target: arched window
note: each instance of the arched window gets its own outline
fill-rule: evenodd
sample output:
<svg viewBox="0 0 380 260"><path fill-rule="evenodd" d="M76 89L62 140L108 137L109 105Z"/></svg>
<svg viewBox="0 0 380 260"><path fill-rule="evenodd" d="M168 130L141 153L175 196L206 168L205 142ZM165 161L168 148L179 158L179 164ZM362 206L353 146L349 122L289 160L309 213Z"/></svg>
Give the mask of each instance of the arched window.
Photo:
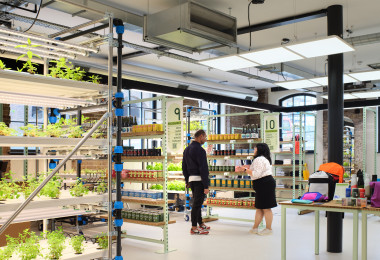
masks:
<svg viewBox="0 0 380 260"><path fill-rule="evenodd" d="M293 126L295 126L295 134L299 134L300 117L300 113L282 113L280 118L281 126L281 137L285 140L291 139L292 137ZM315 96L310 94L294 94L283 98L279 100L279 105L285 107L293 107L310 105L314 105L318 102ZM304 130L303 136L306 141L305 145L306 151L314 151L315 125L315 117L311 115L305 115L302 123ZM308 112L311 113L316 113L314 112Z"/></svg>

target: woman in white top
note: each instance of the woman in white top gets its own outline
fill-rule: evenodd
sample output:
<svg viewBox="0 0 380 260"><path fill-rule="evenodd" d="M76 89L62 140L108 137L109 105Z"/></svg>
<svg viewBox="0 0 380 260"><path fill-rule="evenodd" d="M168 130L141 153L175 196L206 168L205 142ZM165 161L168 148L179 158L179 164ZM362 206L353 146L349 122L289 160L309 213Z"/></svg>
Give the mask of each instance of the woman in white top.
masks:
<svg viewBox="0 0 380 260"><path fill-rule="evenodd" d="M241 167L240 170L245 170L252 180L253 188L255 191L255 207L256 209L255 222L253 227L249 233L263 235L268 235L272 233L272 228L273 214L271 208L278 206L276 200L275 191L276 183L272 175L272 167L271 162L270 151L268 145L264 143L259 143L261 144L257 144L254 150L254 160L249 169ZM258 227L264 217L265 217L266 227L263 231L259 232Z"/></svg>

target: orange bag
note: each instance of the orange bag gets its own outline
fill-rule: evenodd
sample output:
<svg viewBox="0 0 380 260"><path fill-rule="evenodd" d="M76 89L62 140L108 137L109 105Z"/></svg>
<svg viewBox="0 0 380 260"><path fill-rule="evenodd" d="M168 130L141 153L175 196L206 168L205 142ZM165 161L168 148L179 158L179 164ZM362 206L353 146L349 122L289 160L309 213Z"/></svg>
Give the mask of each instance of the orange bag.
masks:
<svg viewBox="0 0 380 260"><path fill-rule="evenodd" d="M319 170L319 171L323 171L339 177L339 183L343 183L344 167L336 163L332 162L328 163L327 163L320 165Z"/></svg>

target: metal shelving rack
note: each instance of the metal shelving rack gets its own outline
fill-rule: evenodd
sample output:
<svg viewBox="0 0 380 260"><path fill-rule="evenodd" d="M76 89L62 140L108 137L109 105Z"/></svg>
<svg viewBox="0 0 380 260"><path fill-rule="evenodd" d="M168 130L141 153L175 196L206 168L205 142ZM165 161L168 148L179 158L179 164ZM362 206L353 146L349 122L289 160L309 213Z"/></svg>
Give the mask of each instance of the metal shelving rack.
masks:
<svg viewBox="0 0 380 260"><path fill-rule="evenodd" d="M282 145L287 144L293 147L292 151L278 152L272 153L275 161L278 155L292 155L292 165L274 165L272 166L274 174L273 175L275 179L284 180L292 180L293 189L284 189L291 192L292 190L292 199L295 199L296 197L301 196L304 189L300 187L304 185L309 181L304 181L302 178L302 173L304 168L303 163L306 157L305 144L306 141L304 137L305 131L305 126L303 126L304 117L307 115L313 116L316 124L316 115L311 113L299 113L300 121L300 126L293 125L292 136L292 141L281 141L280 144ZM294 148L295 146L295 140L296 130L299 126L299 135L300 139L299 144L299 148L298 161L299 159L298 170L299 174L298 179L295 174L297 166L296 163L297 155ZM277 168L291 168L292 176L277 176ZM314 170L315 172L316 156L316 131L314 131ZM277 200L288 200L291 198L276 197ZM279 191L283 191L285 190L280 188L276 188L276 192ZM298 189L297 189L295 187L298 182ZM299 195L297 196L297 190Z"/></svg>
<svg viewBox="0 0 380 260"><path fill-rule="evenodd" d="M368 116L368 112L369 112L373 113L374 117L373 124L374 122L374 127L373 146L374 166L372 174L377 175L379 179L379 175L377 171L377 148L378 134L377 109L372 108L368 107L364 107L366 108L363 108L363 174L365 180L367 176L371 181L367 167L367 136L367 130ZM367 183L365 183L365 185L370 185Z"/></svg>
<svg viewBox="0 0 380 260"><path fill-rule="evenodd" d="M213 133L214 130L212 121L213 122L214 118L221 117L228 117L241 116L256 115L260 117L260 126L263 126L263 112L250 112L248 113L240 113L230 114L212 115L208 116L207 121L207 131L208 135ZM248 144L251 148L251 144L263 142L261 138L254 139L248 138L247 139L233 140L212 140L208 141L208 144L222 144L231 145L232 147L236 144ZM253 159L252 155L221 156L217 156L209 155L208 159L214 160L214 163L217 160L251 160ZM225 217L217 215L211 215L211 207L218 207L218 205L213 205L211 206L207 206L207 213L206 218L213 218L235 220L239 221L252 222L254 219L249 219L235 218ZM251 188L244 188L222 187L210 187L210 190L218 191L227 191L246 192L250 192L250 198L253 191ZM247 175L243 173L237 174L238 173L224 172L212 172L213 174L218 175L226 175L230 176ZM250 208L245 208L248 210L256 210L252 207ZM236 207L236 209L241 209L241 207ZM208 193L207 198L211 197ZM234 208L233 206L228 208Z"/></svg>
<svg viewBox="0 0 380 260"><path fill-rule="evenodd" d="M173 201L168 201L168 192L167 188L168 178L168 174L167 167L168 161L173 160L180 157L172 156L168 156L167 151L167 143L168 133L166 127L167 123L166 116L166 102L169 101L181 100L184 98L168 98L164 96L160 96L156 97L123 102L123 105L128 105L152 101L161 101L161 110L162 122L165 130L159 134L155 133L141 134L143 133L129 133L122 136L123 140L132 139L162 139L162 152L163 156L151 157L125 157L121 160L124 162L162 162L163 166L163 179L157 180L143 180L135 179L131 180L125 179L124 182L147 183L155 184L159 183L163 185L163 200L160 200L160 203L154 203L150 200L143 201L143 200L136 201L128 200L129 198L124 199L124 203L136 203L146 205L162 206L164 213L164 219L163 223L156 225L150 222L138 221L124 220L127 222L144 225L160 227L163 231L163 239L155 239L144 237L128 235L122 235L123 238L133 239L148 242L160 244L164 245L163 251L158 253L170 253L168 241L168 225L176 222L174 221L169 221L168 203Z"/></svg>
<svg viewBox="0 0 380 260"><path fill-rule="evenodd" d="M344 126L343 141L344 139L343 148L344 153L343 158L343 163L348 162L348 166L343 166L346 173L346 168L347 170L348 168L350 177L351 177L352 172L354 169L354 131L353 127L348 126Z"/></svg>
<svg viewBox="0 0 380 260"><path fill-rule="evenodd" d="M45 76L17 72L4 70L0 70L0 77L2 81L0 88L2 92L13 95L17 97L24 97L26 101L29 97L43 98L37 95L45 96L51 92L51 96L46 99L53 98L61 101L61 105L53 102L50 103L44 99L44 105L47 107L67 107L92 105L93 101L87 99L90 97L106 97L109 102L107 111L88 133L83 139L63 138L47 138L35 137L31 138L23 137L0 137L0 146L4 147L15 145L39 147L64 147L73 148L71 152L67 155L45 179L35 191L24 201L10 201L0 205L1 211L8 210L16 210L3 223L0 229L0 235L4 232L14 220L20 220L19 215L25 208L29 208L26 212L33 208L50 207L73 205L84 203L103 203L107 207L108 216L112 218L112 181L111 177L112 165L112 146L113 146L111 129L112 123L112 98L115 89L112 84L113 68L113 50L114 46L113 31L114 21L118 27L124 29L124 25L118 20L114 20L111 14L105 14L102 18L92 23L104 22L109 29L108 40L108 59L108 85L101 85L90 83L47 77L47 62L45 62ZM32 200L41 190L66 163L78 151L83 148L82 145L88 149L106 149L108 156L108 194L104 195L85 196L78 198L64 198L56 200ZM107 135L107 139L103 140L89 139L93 132L106 120L108 120ZM87 257L94 258L104 256L107 251L108 259L112 259L113 249L109 246L108 250L102 250L91 249L88 255L82 254L80 258ZM41 41L60 44L58 40L54 40L25 33L25 37L33 39L37 38ZM108 240L110 245L112 245L113 227L113 223L109 220L108 227ZM117 253L116 259L122 259L121 254L121 234L118 234ZM78 259L78 257L72 254L64 257L64 259ZM78 29L89 25L86 23L75 27ZM76 30L66 30L57 34L72 32ZM76 45L64 43L72 48L76 48ZM119 73L121 76L121 63L119 63ZM74 34L72 38L79 36ZM118 88L121 92L121 84ZM50 156L44 156L45 160ZM51 55L51 58L58 58ZM54 92L51 91L54 85ZM120 187L117 188L120 194ZM10 35L13 30L9 30ZM25 159L27 155L22 158ZM38 158L30 157L34 159Z"/></svg>

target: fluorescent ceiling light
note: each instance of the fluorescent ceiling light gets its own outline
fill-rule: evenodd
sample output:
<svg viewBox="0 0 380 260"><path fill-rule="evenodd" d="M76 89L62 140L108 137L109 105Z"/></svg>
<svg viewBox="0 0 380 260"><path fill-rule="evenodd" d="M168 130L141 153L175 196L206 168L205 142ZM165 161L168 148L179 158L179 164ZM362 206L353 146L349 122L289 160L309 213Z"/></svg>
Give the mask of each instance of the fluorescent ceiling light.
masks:
<svg viewBox="0 0 380 260"><path fill-rule="evenodd" d="M316 77L318 78L313 78L309 79L309 80L314 82L323 86L328 86L328 77ZM343 83L348 83L357 82L357 80L353 78L348 75L344 74L343 77Z"/></svg>
<svg viewBox="0 0 380 260"><path fill-rule="evenodd" d="M251 67L258 66L259 64L253 62L235 55L231 55L229 56L223 56L221 57L204 60L197 62L199 63L206 66L218 69L225 71L233 70Z"/></svg>
<svg viewBox="0 0 380 260"><path fill-rule="evenodd" d="M298 89L305 88L320 87L321 85L319 84L306 79L300 79L302 80L286 81L273 83L275 84L282 87L289 89Z"/></svg>
<svg viewBox="0 0 380 260"><path fill-rule="evenodd" d="M34 53L38 55L38 53L42 53L50 55L55 55L59 57L63 57L70 58L74 59L75 57L74 55L70 55L65 53L58 53L53 51L40 48L33 48L33 53ZM9 46L13 47L16 49L21 49L26 55L26 50L24 50L29 48L27 47L21 47L15 48L17 46L19 46L19 44L6 41L0 40L0 44L2 45Z"/></svg>
<svg viewBox="0 0 380 260"><path fill-rule="evenodd" d="M291 50L294 52L307 58L330 55L335 54L353 51L356 50L352 46L339 37L334 35L335 36L329 36L325 38L291 45L284 47Z"/></svg>
<svg viewBox="0 0 380 260"><path fill-rule="evenodd" d="M370 71L368 71L353 73L351 73L348 75L358 80L359 81L367 81L376 80L380 79L380 70L374 70Z"/></svg>
<svg viewBox="0 0 380 260"><path fill-rule="evenodd" d="M39 46L42 47L51 49L54 51L59 51L76 54L86 56L87 54L87 52L83 51L79 51L71 49L66 49L59 47L55 45L51 45L42 43L38 43ZM25 44L25 39L22 38L12 37L5 35L0 34L0 39L16 42L23 44Z"/></svg>
<svg viewBox="0 0 380 260"><path fill-rule="evenodd" d="M243 54L238 55L240 56L247 59L259 64L264 65L279 63L303 59L303 57L289 50L282 47L279 47L275 48L250 52Z"/></svg>
<svg viewBox="0 0 380 260"><path fill-rule="evenodd" d="M53 43L59 45L86 51L93 52L98 52L98 50L94 48L91 48L68 43L66 42L56 40L42 37L17 31L12 30L2 27L0 27L0 32L4 33L18 36L26 38L33 39L38 41L45 42Z"/></svg>
<svg viewBox="0 0 380 260"><path fill-rule="evenodd" d="M23 49L18 49L4 46L0 46L0 50L16 53L21 54L25 54L25 51L21 50ZM51 59L58 59L59 57L55 55L52 55L40 53L33 53L39 55L41 57Z"/></svg>
<svg viewBox="0 0 380 260"><path fill-rule="evenodd" d="M85 106L91 104L95 104L95 102L91 101L84 100L71 98L64 98L58 97L54 98L50 96L31 95L29 94L27 95L23 94L0 91L0 103L9 104L20 104L37 106L48 107L61 108L79 106Z"/></svg>
<svg viewBox="0 0 380 260"><path fill-rule="evenodd" d="M380 97L380 91L369 91L365 92L359 92L351 93L355 96L359 98L376 98Z"/></svg>
<svg viewBox="0 0 380 260"><path fill-rule="evenodd" d="M359 98L353 95L351 94L353 93L344 93L344 100L354 99L358 99ZM328 95L322 95L321 98L328 99Z"/></svg>

